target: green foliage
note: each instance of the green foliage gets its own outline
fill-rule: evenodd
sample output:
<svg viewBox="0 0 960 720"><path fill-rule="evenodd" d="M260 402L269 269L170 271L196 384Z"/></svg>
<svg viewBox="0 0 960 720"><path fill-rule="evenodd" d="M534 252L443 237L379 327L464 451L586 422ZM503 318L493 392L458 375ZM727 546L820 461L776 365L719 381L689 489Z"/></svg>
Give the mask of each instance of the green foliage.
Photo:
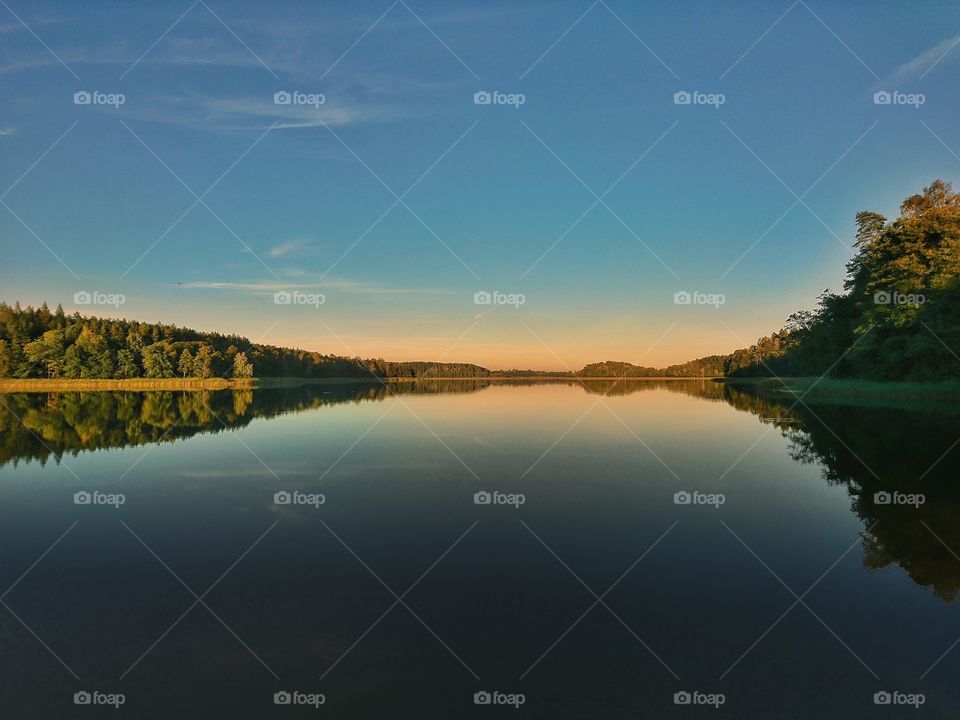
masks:
<svg viewBox="0 0 960 720"><path fill-rule="evenodd" d="M203 344L198 350L193 362L193 376L203 379L212 377L214 373L214 362L218 355L209 345Z"/></svg>
<svg viewBox="0 0 960 720"><path fill-rule="evenodd" d="M117 378L137 378L140 374L140 367L132 351L127 348L123 348L117 351Z"/></svg>
<svg viewBox="0 0 960 720"><path fill-rule="evenodd" d="M581 377L590 378L638 378L675 377L719 377L724 375L724 364L727 357L720 355L713 355L681 364L660 368L638 366L623 362L608 361L597 363L588 364L576 374Z"/></svg>
<svg viewBox="0 0 960 720"><path fill-rule="evenodd" d="M143 363L145 376L149 378L166 378L173 377L173 359L175 355L175 351L167 341L161 341L144 347L143 354Z"/></svg>
<svg viewBox="0 0 960 720"><path fill-rule="evenodd" d="M195 362L189 348L184 348L180 356L178 364L178 371L183 378L192 376L194 372Z"/></svg>
<svg viewBox="0 0 960 720"><path fill-rule="evenodd" d="M0 303L0 377L23 378L170 378L174 376L208 378L236 376L324 378L329 377L354 378L487 378L491 373L481 366L459 363L391 362L380 359L351 358L253 343L242 337L200 332L178 326L80 316L79 312L67 317L60 306L52 313L45 304L38 308ZM238 355L244 355L238 367Z"/></svg>
<svg viewBox="0 0 960 720"><path fill-rule="evenodd" d="M67 342L62 330L54 329L46 332L37 340L27 343L24 347L24 353L31 364L40 365L46 368L47 376L51 378L59 378L63 369Z"/></svg>
<svg viewBox="0 0 960 720"><path fill-rule="evenodd" d="M863 379L924 381L960 378L960 197L949 184L937 179L921 193L904 200L899 217L891 222L876 212L857 213L856 256L848 263L844 294L822 293L816 311L794 314L785 329L729 356L727 374L745 376L765 375L858 377Z"/></svg>
<svg viewBox="0 0 960 720"><path fill-rule="evenodd" d="M64 355L63 372L67 378L89 378L106 379L114 377L114 361L108 344L104 338L89 328L84 327L72 345L68 347Z"/></svg>
<svg viewBox="0 0 960 720"><path fill-rule="evenodd" d="M11 358L10 344L5 340L0 340L0 377L8 377L13 374Z"/></svg>
<svg viewBox="0 0 960 720"><path fill-rule="evenodd" d="M247 359L245 353L239 352L234 357L233 371L232 372L234 378L240 379L253 377L253 366Z"/></svg>

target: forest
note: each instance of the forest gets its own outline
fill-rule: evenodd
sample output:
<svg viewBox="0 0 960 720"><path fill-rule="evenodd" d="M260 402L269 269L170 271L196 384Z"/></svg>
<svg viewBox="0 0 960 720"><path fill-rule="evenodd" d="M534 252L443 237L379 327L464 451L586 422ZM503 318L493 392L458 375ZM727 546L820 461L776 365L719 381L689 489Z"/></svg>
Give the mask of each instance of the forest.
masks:
<svg viewBox="0 0 960 720"><path fill-rule="evenodd" d="M826 376L875 380L930 381L960 378L960 196L949 184L937 179L920 194L909 197L901 204L899 217L891 221L877 212L863 211L856 215L855 255L848 263L843 293L822 292L815 310L794 312L781 330L727 356L724 362L723 376Z"/></svg>
<svg viewBox="0 0 960 720"><path fill-rule="evenodd" d="M81 316L78 312L67 316L60 305L53 312L45 303L38 308L0 303L0 377L15 378L83 379L144 378L248 378L252 377L355 378L468 378L489 376L489 371L477 365L459 363L391 362L380 359L352 358L254 343L240 336L201 332L173 325Z"/></svg>
<svg viewBox="0 0 960 720"><path fill-rule="evenodd" d="M728 356L718 355L712 355L706 357L663 368L647 367L639 366L624 362L608 361L588 364L576 374L581 377L592 378L624 378L689 377L719 377L725 375L725 362Z"/></svg>

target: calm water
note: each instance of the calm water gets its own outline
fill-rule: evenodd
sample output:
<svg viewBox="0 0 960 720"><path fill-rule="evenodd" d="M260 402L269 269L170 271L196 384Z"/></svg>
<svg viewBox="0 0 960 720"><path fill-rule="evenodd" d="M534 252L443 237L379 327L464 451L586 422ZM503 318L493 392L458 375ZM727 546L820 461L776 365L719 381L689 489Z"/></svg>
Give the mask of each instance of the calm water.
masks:
<svg viewBox="0 0 960 720"><path fill-rule="evenodd" d="M438 718L512 716L589 718L688 717L773 718L948 717L960 706L960 646L947 653L960 636L960 490L960 417L943 408L922 413L834 406L793 407L790 396L761 397L710 382L496 384L457 382L395 386L349 385L249 392L0 395L0 594L0 693L3 717L237 717L294 716ZM79 691L124 694L120 710L74 706ZM874 705L877 691L925 694L920 709ZM523 693L521 709L474 705L475 692ZM324 694L320 709L274 705L277 691ZM724 694L720 708L674 705L679 691ZM924 495L922 505L876 504L881 491ZM486 491L515 504L475 504L475 493ZM303 504L275 504L278 491L297 491ZM675 504L681 490L714 504ZM92 504L74 504L77 492L99 493Z"/></svg>

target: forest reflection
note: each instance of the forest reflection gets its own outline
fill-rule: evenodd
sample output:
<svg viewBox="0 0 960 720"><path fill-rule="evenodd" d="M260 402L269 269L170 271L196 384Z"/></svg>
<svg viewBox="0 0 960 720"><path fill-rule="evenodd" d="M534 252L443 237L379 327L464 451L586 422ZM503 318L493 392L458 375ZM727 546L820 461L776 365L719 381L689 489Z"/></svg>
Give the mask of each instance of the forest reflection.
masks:
<svg viewBox="0 0 960 720"><path fill-rule="evenodd" d="M381 402L393 396L479 392L495 385L559 384L579 387L587 393L619 396L665 390L731 406L738 411L754 414L760 423L774 426L788 441L788 453L794 462L818 465L827 483L845 488L851 499L851 509L863 523L864 565L871 570L898 564L918 586L928 587L941 601L953 603L960 593L960 521L960 489L954 480L960 475L960 409L941 408L936 412L800 402L787 394L707 380L593 381L464 380L375 383L319 384L277 389L167 392L90 392L0 395L0 469L23 462L59 462L63 456L101 449L171 442L196 435L244 427L257 418L269 418L347 403ZM876 492L923 493L926 502L918 506L874 503Z"/></svg>

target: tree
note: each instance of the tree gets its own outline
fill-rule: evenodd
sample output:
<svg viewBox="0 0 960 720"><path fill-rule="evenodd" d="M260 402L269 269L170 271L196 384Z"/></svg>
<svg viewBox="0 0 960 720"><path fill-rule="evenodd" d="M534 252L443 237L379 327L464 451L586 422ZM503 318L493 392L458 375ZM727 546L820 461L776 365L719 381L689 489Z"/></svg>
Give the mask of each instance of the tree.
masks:
<svg viewBox="0 0 960 720"><path fill-rule="evenodd" d="M252 378L254 370L253 366L247 359L246 354L242 352L238 352L234 357L233 372L233 378Z"/></svg>
<svg viewBox="0 0 960 720"><path fill-rule="evenodd" d="M126 348L122 348L117 353L117 376L121 378L134 378L138 377L140 373L140 369L133 352Z"/></svg>
<svg viewBox="0 0 960 720"><path fill-rule="evenodd" d="M180 356L178 367L178 372L185 378L193 374L194 370L194 359L188 348L184 348Z"/></svg>
<svg viewBox="0 0 960 720"><path fill-rule="evenodd" d="M198 348L193 367L193 374L202 379L212 377L213 373L214 351L209 345L203 344Z"/></svg>
<svg viewBox="0 0 960 720"><path fill-rule="evenodd" d="M66 342L63 331L57 330L48 330L38 339L25 345L24 350L28 362L35 365L44 367L47 378L58 378L63 370Z"/></svg>
<svg viewBox="0 0 960 720"><path fill-rule="evenodd" d="M12 358L9 345L7 341L0 339L0 377L13 377L12 364Z"/></svg>
<svg viewBox="0 0 960 720"><path fill-rule="evenodd" d="M70 378L108 379L114 377L114 364L109 346L104 338L88 327L84 327L75 341L67 350L64 357L64 374Z"/></svg>
<svg viewBox="0 0 960 720"><path fill-rule="evenodd" d="M856 255L848 264L843 294L824 292L814 313L792 315L776 350L780 356L772 361L768 351L763 361L779 374L820 375L829 371L832 375L884 380L925 380L960 377L960 365L953 354L960 350L960 285L960 194L939 179L902 203L899 217L890 222L879 213L863 211L857 214ZM734 370L740 374L764 374L755 354L753 362ZM771 343L764 341L754 347L770 349Z"/></svg>
<svg viewBox="0 0 960 720"><path fill-rule="evenodd" d="M146 377L151 378L168 378L173 376L173 368L171 356L173 355L173 351L169 344L165 341L161 341L144 346L143 351L143 364Z"/></svg>

